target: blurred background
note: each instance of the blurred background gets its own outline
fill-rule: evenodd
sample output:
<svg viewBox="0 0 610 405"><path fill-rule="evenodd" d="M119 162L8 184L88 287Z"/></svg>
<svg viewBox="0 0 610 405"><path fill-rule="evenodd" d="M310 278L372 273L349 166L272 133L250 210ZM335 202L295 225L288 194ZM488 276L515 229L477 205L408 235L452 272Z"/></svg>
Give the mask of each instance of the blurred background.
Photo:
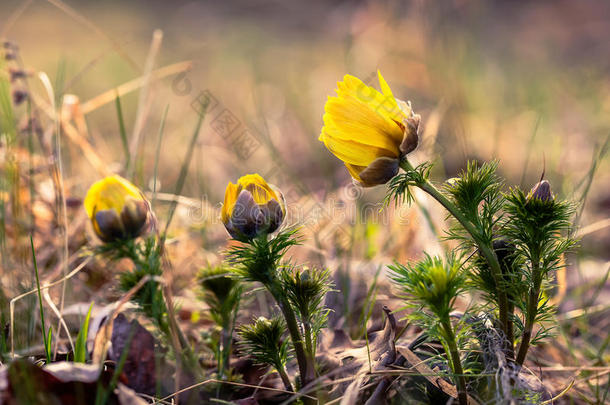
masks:
<svg viewBox="0 0 610 405"><path fill-rule="evenodd" d="M577 217L582 249L570 259L561 302L563 312L595 304L608 309L607 279L610 256L610 178L608 161L603 159L610 129L610 3L595 1L486 2L482 1L250 1L27 1L3 0L0 9L0 36L18 46L20 62L32 75L28 90L41 111L49 104L48 92L36 75L45 71L72 128L60 137L63 176L73 240L71 253L91 238L80 203L89 185L107 172L123 172L150 194L156 184L159 202L155 208L162 223L187 151L194 153L175 220L172 224L172 252L178 274L175 290L188 301L187 286L198 266L219 260L228 238L216 215L227 183L247 173L258 172L283 190L292 214L290 222L304 224L308 242L295 254L353 276L352 284L361 276L366 286L378 270L395 259L404 260L447 247L436 238L442 233L444 213L422 195L415 207L390 207L379 213L386 187L363 190L353 184L343 165L318 142L325 101L346 72L378 87L376 73L380 69L397 97L409 101L422 117L422 144L412 159L436 161L432 176L439 183L457 174L469 160L498 160L508 185L528 189L543 176L551 181L555 194L581 202L582 214ZM76 303L86 294L105 295L113 277L91 265L78 279L85 289L68 292ZM37 243L48 247L59 246L51 203L38 205ZM115 100L119 93L131 164L125 172L126 155ZM41 169L36 182L41 201L51 193L51 178ZM204 103L209 105L199 138L192 149L188 145ZM42 111L39 125L45 133L54 121ZM26 104L15 106L17 117L26 113ZM337 281L346 299L346 277ZM159 134L166 108L167 114L161 138ZM52 268L53 253L44 262ZM432 216L421 216L421 206Z"/></svg>

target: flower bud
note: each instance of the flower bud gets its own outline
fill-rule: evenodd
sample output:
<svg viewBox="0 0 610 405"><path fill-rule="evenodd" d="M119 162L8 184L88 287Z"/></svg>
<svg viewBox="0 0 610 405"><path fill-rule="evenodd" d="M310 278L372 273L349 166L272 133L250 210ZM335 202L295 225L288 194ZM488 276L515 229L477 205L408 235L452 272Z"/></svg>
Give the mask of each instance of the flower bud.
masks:
<svg viewBox="0 0 610 405"><path fill-rule="evenodd" d="M263 178L257 174L242 176L236 184L229 183L226 189L224 203L222 208L221 219L227 230L232 237L243 242L247 242L263 234L271 233L278 229L285 217L285 206L283 197L280 191L267 184Z"/></svg>
<svg viewBox="0 0 610 405"><path fill-rule="evenodd" d="M105 178L93 184L88 191L84 203L85 208L97 235L104 242L133 239L145 233L154 224L154 218L149 203L138 188L127 180L116 174Z"/></svg>
<svg viewBox="0 0 610 405"><path fill-rule="evenodd" d="M544 201L550 201L554 199L551 189L550 183L546 180L542 180L535 185L531 190L528 196L528 200L533 198L538 199Z"/></svg>

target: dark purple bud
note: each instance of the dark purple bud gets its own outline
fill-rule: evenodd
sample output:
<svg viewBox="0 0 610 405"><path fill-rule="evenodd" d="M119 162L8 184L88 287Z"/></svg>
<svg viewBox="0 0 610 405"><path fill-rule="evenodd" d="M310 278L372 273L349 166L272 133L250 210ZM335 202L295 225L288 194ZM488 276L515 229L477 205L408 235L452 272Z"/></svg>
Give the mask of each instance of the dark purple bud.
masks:
<svg viewBox="0 0 610 405"><path fill-rule="evenodd" d="M102 241L107 242L124 238L125 234L120 218L114 209L100 210L95 214L94 229Z"/></svg>
<svg viewBox="0 0 610 405"><path fill-rule="evenodd" d="M529 196L530 199L535 198L544 201L550 201L554 199L551 189L550 183L546 180L542 180L535 185L531 190Z"/></svg>
<svg viewBox="0 0 610 405"><path fill-rule="evenodd" d="M147 202L143 200L137 200L132 198L128 198L125 203L120 215L120 218L127 237L134 238L138 237L142 232L148 220L150 208Z"/></svg>

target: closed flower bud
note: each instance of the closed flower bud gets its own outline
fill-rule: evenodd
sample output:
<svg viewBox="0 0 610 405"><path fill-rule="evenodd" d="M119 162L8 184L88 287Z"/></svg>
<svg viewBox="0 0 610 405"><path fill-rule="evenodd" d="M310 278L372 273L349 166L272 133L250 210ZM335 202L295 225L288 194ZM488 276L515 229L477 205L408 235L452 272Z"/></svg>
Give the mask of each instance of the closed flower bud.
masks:
<svg viewBox="0 0 610 405"><path fill-rule="evenodd" d="M271 233L278 229L285 217L285 205L281 192L271 186L258 174L252 174L241 177L236 184L229 183L226 189L224 202L221 214L222 221L230 235L234 238L243 242L247 242L263 234Z"/></svg>
<svg viewBox="0 0 610 405"><path fill-rule="evenodd" d="M85 208L97 235L104 242L133 239L143 234L153 225L154 219L149 203L139 189L129 181L116 174L105 178L93 184L88 191L84 203Z"/></svg>
<svg viewBox="0 0 610 405"><path fill-rule="evenodd" d="M528 200L533 198L538 199L544 201L550 201L554 199L551 189L550 183L546 180L542 180L535 185L531 190L528 196Z"/></svg>
<svg viewBox="0 0 610 405"><path fill-rule="evenodd" d="M343 81L338 83L337 96L328 98L325 106L324 125L319 139L337 157L343 161L352 177L366 187L378 185L386 183L398 173L400 160L417 147L419 140L418 135L420 116L413 113L410 104L395 98L390 88L379 71L378 74L382 93L367 85L354 76L346 75Z"/></svg>

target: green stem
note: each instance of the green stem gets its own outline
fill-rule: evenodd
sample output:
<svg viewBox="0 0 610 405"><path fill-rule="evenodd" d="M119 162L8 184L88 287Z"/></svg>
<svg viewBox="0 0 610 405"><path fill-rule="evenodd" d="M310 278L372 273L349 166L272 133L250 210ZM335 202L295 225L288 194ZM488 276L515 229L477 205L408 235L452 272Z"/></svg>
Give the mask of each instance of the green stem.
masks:
<svg viewBox="0 0 610 405"><path fill-rule="evenodd" d="M307 358L309 366L312 372L312 380L316 378L315 361L315 351L314 336L312 332L311 323L310 321L306 321L304 325L305 345Z"/></svg>
<svg viewBox="0 0 610 405"><path fill-rule="evenodd" d="M458 350L454 332L449 319L446 317L442 321L442 325L444 330L447 342L446 342L449 349L449 357L450 357L454 374L456 385L458 389L458 398L460 405L468 405L468 398L466 388L466 382Z"/></svg>
<svg viewBox="0 0 610 405"><path fill-rule="evenodd" d="M477 245L481 253L485 258L491 269L498 293L499 318L502 328L502 330L506 337L510 336L509 330L508 307L508 301L506 292L503 287L502 271L498 260L492 248L483 239L473 223L467 219L454 203L452 202L434 186L431 182L426 179L421 179L416 185L435 199L458 221L471 236ZM405 158L400 163L401 168L407 172L415 171L413 167ZM512 346L512 343L506 346Z"/></svg>
<svg viewBox="0 0 610 405"><path fill-rule="evenodd" d="M220 340L216 354L217 358L217 369L218 379L221 380L226 376L228 377L228 372L229 368L228 365L230 356L232 341L232 331L233 331L231 319L225 316L222 322L222 328L220 334ZM216 394L219 399L223 388L223 384L219 384L217 387Z"/></svg>
<svg viewBox="0 0 610 405"><path fill-rule="evenodd" d="M278 358L276 366L275 367L287 391L294 392L294 390L286 371L285 367L284 366Z"/></svg>
<svg viewBox="0 0 610 405"><path fill-rule="evenodd" d="M223 328L222 326L220 341L221 339L221 345L218 362L218 374L220 380L226 374L225 371L228 370L228 365L231 348L232 341L231 328L229 323L224 323Z"/></svg>
<svg viewBox="0 0 610 405"><path fill-rule="evenodd" d="M305 341L306 349L310 357L313 358L315 354L315 353L312 340L312 333L311 326L309 322L305 322L304 325L304 329Z"/></svg>
<svg viewBox="0 0 610 405"><path fill-rule="evenodd" d="M522 366L525 360L530 344L533 328L537 315L538 305L542 279L542 275L540 272L538 255L535 255L532 266L533 285L529 292L527 307L526 322L523 330L521 342L516 360L518 365Z"/></svg>
<svg viewBox="0 0 610 405"><path fill-rule="evenodd" d="M286 321L286 324L292 341L299 369L299 373L301 380L301 387L305 387L315 379L314 366L307 355L303 342L294 311L285 297L276 291L277 289L268 287L271 293L274 297L279 306ZM315 404L315 401L304 396L302 401L306 404Z"/></svg>
<svg viewBox="0 0 610 405"><path fill-rule="evenodd" d="M508 316L507 314L508 327L506 332L507 336L507 341L509 353L509 358L514 358L514 326L512 318L513 318L515 309L514 303L508 298Z"/></svg>

